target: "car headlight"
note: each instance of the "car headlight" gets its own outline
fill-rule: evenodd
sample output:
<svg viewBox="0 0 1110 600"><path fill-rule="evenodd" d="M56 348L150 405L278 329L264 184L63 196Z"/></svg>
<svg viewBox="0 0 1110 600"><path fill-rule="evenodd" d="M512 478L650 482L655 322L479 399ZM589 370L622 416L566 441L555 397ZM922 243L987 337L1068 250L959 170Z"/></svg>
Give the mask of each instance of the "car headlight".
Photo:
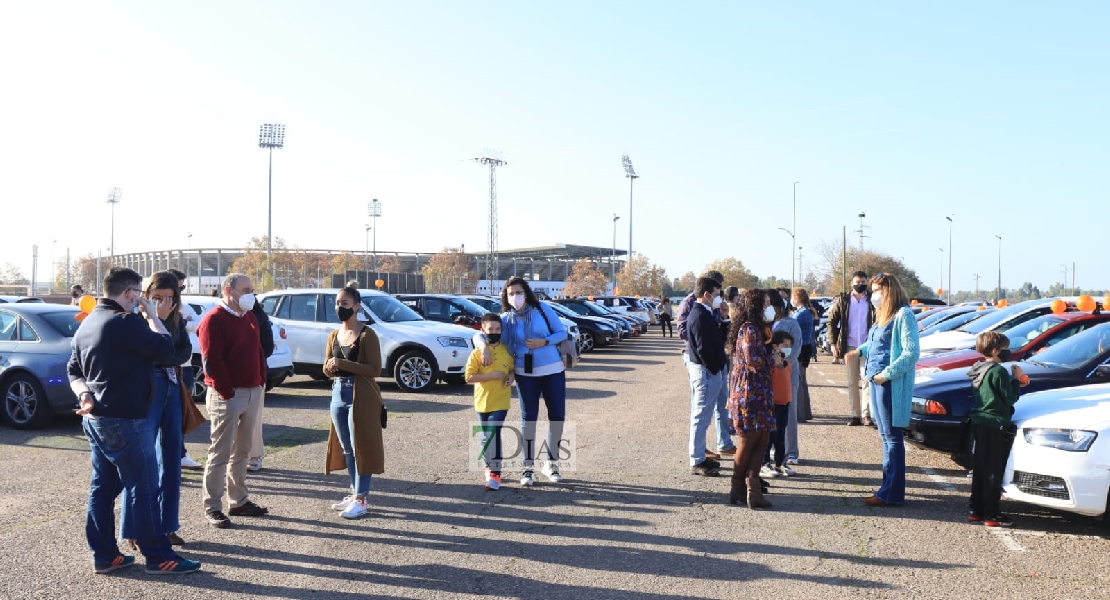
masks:
<svg viewBox="0 0 1110 600"><path fill-rule="evenodd" d="M922 376L940 372L943 370L936 367L928 367L926 368L920 368L915 371L915 376L920 377Z"/></svg>
<svg viewBox="0 0 1110 600"><path fill-rule="evenodd" d="M438 342L445 347L454 347L469 348L469 344L465 338L443 336L437 338Z"/></svg>
<svg viewBox="0 0 1110 600"><path fill-rule="evenodd" d="M1033 428L1035 429L1023 429L1025 442L1031 445L1048 447L1070 452L1087 452L1099 434L1092 431L1064 429Z"/></svg>

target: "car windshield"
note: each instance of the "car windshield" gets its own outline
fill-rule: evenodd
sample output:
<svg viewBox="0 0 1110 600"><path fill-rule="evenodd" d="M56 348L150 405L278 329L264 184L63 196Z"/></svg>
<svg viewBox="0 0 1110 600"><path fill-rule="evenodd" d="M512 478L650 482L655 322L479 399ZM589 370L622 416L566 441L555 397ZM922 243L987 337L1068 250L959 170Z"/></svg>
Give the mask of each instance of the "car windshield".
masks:
<svg viewBox="0 0 1110 600"><path fill-rule="evenodd" d="M1035 355L1030 361L1049 365L1070 368L1076 368L1103 354L1110 349L1110 324L1103 324L1082 332L1064 340Z"/></svg>
<svg viewBox="0 0 1110 600"><path fill-rule="evenodd" d="M487 313L492 312L491 310L469 299L460 297L457 297L452 300L457 304L465 308L467 312L474 316L479 317Z"/></svg>
<svg viewBox="0 0 1110 600"><path fill-rule="evenodd" d="M567 318L571 318L571 319L579 317L580 315L560 304L552 302L545 302L546 305L552 309L561 316Z"/></svg>
<svg viewBox="0 0 1110 600"><path fill-rule="evenodd" d="M919 326L924 329L929 327L942 321L950 319L970 311L963 308L953 308L935 311L930 311L919 321Z"/></svg>
<svg viewBox="0 0 1110 600"><path fill-rule="evenodd" d="M921 336L953 330L971 322L980 319L990 313L990 309L983 311L976 311L957 316L937 323L927 328L920 333Z"/></svg>
<svg viewBox="0 0 1110 600"><path fill-rule="evenodd" d="M580 303L588 309L593 315L606 315L615 314L614 311L610 311L607 307L602 306L593 302L585 301Z"/></svg>
<svg viewBox="0 0 1110 600"><path fill-rule="evenodd" d="M392 296L391 295L374 295L363 296L363 304L376 318L388 323L419 321L425 320L419 314Z"/></svg>
<svg viewBox="0 0 1110 600"><path fill-rule="evenodd" d="M501 311L500 301L489 298L473 298L475 299L468 299L480 306L484 307L487 311L500 313Z"/></svg>
<svg viewBox="0 0 1110 600"><path fill-rule="evenodd" d="M51 312L39 314L39 317L46 322L61 335L65 337L70 338L74 336L80 324L75 317L79 313L69 312Z"/></svg>
<svg viewBox="0 0 1110 600"><path fill-rule="evenodd" d="M996 310L982 318L978 319L959 328L958 331L976 335L1001 322L1027 309L1027 307L1017 306L1014 306Z"/></svg>
<svg viewBox="0 0 1110 600"><path fill-rule="evenodd" d="M1063 322L1064 319L1051 315L1045 315L1017 325L1005 332L1006 336L1010 341L1010 347L1015 350L1023 347L1050 329Z"/></svg>

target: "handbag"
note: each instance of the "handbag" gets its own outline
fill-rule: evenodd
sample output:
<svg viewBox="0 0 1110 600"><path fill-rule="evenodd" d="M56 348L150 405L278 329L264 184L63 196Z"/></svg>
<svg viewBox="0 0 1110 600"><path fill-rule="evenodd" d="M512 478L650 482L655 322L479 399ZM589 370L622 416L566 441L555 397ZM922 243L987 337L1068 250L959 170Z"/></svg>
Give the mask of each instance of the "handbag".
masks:
<svg viewBox="0 0 1110 600"><path fill-rule="evenodd" d="M578 362L579 358L577 345L568 332L567 338L557 343L556 347L564 364L567 369L573 368ZM554 332L546 313L541 306L536 308L540 313L550 333Z"/></svg>
<svg viewBox="0 0 1110 600"><path fill-rule="evenodd" d="M182 426L182 434L188 434L200 427L207 420L203 414L196 405L192 397L191 391L187 389L184 379L181 367L175 365L174 370L181 392Z"/></svg>
<svg viewBox="0 0 1110 600"><path fill-rule="evenodd" d="M380 414L380 423L383 430L387 428L388 414L387 408L383 402Z"/></svg>

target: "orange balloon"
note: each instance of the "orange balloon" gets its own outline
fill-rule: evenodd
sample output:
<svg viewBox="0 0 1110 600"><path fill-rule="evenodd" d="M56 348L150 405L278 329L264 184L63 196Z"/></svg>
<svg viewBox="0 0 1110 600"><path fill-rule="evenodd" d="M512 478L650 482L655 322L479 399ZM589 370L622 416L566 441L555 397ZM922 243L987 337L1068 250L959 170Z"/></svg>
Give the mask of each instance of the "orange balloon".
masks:
<svg viewBox="0 0 1110 600"><path fill-rule="evenodd" d="M94 309L96 305L96 300L94 296L88 295L83 295L80 299L78 305L80 309L84 313L89 313Z"/></svg>
<svg viewBox="0 0 1110 600"><path fill-rule="evenodd" d="M79 323L83 322L88 316L88 313L82 312L78 312L80 313L75 314L75 320Z"/></svg>
<svg viewBox="0 0 1110 600"><path fill-rule="evenodd" d="M1051 303L1051 309L1054 314L1061 314L1067 311L1067 304L1064 300L1057 299Z"/></svg>
<svg viewBox="0 0 1110 600"><path fill-rule="evenodd" d="M588 299L590 301L594 301L594 296L588 296L587 300Z"/></svg>
<svg viewBox="0 0 1110 600"><path fill-rule="evenodd" d="M1103 299L1102 304L1102 309L1105 310L1110 310L1110 295L1108 295Z"/></svg>
<svg viewBox="0 0 1110 600"><path fill-rule="evenodd" d="M384 286L385 282L385 281L381 279L377 279L375 282L376 287L380 288Z"/></svg>
<svg viewBox="0 0 1110 600"><path fill-rule="evenodd" d="M1003 308L1008 306L1008 302L1006 299L1002 299L997 302L996 306L1000 308Z"/></svg>
<svg viewBox="0 0 1110 600"><path fill-rule="evenodd" d="M1097 304L1093 297L1086 295L1081 295L1078 299L1076 304L1078 309L1083 312L1091 312L1095 310L1097 306Z"/></svg>
<svg viewBox="0 0 1110 600"><path fill-rule="evenodd" d="M984 305L982 305L978 307L977 310L980 311L986 310L987 307Z"/></svg>
<svg viewBox="0 0 1110 600"><path fill-rule="evenodd" d="M913 299L911 302L911 306L916 306L920 304L920 303L917 299Z"/></svg>
<svg viewBox="0 0 1110 600"><path fill-rule="evenodd" d="M945 291L941 288L939 288L935 291L938 295L938 296L943 294L944 292Z"/></svg>

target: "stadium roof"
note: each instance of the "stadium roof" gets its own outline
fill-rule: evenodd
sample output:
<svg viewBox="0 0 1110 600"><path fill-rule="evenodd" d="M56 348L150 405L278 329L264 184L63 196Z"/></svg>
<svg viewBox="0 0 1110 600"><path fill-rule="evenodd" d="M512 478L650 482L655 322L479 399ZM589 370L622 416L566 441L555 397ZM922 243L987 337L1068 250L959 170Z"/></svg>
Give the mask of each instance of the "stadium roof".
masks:
<svg viewBox="0 0 1110 600"><path fill-rule="evenodd" d="M558 243L552 246L512 249L498 249L498 255L504 257L547 260L569 259L574 260L584 258L606 258L612 255L619 256L625 256L627 252L619 248L615 250L610 247L589 246ZM486 251L467 252L468 255L481 257L487 255Z"/></svg>

